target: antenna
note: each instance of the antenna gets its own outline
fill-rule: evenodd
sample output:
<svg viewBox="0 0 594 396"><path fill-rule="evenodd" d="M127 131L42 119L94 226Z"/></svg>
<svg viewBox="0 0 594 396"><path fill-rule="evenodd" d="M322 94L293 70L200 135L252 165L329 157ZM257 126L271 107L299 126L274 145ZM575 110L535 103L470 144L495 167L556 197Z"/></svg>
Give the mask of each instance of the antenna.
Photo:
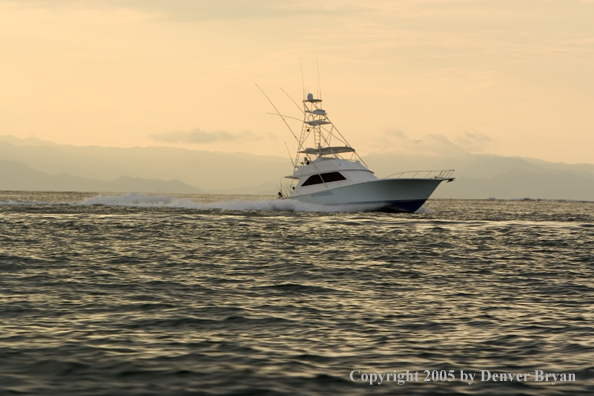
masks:
<svg viewBox="0 0 594 396"><path fill-rule="evenodd" d="M320 75L319 68L319 64L317 60L316 62L318 74L318 87L319 91L318 93L319 99L322 99L321 90Z"/></svg>
<svg viewBox="0 0 594 396"><path fill-rule="evenodd" d="M303 68L301 59L300 60L301 74L302 80L302 84L303 95L302 97L304 101L306 93L304 81Z"/></svg>

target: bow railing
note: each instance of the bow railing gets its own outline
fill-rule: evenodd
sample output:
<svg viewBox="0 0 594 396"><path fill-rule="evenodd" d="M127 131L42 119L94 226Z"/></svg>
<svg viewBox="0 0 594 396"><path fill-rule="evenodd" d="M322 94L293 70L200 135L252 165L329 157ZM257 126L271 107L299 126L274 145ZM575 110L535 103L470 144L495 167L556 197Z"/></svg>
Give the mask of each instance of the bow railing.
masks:
<svg viewBox="0 0 594 396"><path fill-rule="evenodd" d="M446 170L429 170L407 171L401 172L390 175L383 179L392 178L423 178L446 179L452 179L451 175L452 175L455 169L450 169Z"/></svg>

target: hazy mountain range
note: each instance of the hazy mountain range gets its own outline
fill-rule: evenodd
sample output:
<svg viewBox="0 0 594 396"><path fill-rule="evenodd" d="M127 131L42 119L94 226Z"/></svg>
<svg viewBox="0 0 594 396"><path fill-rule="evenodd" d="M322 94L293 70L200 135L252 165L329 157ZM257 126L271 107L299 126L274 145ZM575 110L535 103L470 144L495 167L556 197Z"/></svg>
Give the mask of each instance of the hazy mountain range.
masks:
<svg viewBox="0 0 594 396"><path fill-rule="evenodd" d="M90 146L86 147L61 145L33 138L21 139L8 135L0 136L0 190L31 190L62 191L208 193L251 194L275 195L282 177L292 172L288 158L240 153L222 153L166 147L145 147L119 148ZM554 163L526 158L465 154L447 155L413 155L401 153L367 155L363 159L380 178L397 172L418 169L455 169L456 182L442 184L432 197L439 198L496 198L505 199L528 198L581 200L594 201L594 164L572 164Z"/></svg>

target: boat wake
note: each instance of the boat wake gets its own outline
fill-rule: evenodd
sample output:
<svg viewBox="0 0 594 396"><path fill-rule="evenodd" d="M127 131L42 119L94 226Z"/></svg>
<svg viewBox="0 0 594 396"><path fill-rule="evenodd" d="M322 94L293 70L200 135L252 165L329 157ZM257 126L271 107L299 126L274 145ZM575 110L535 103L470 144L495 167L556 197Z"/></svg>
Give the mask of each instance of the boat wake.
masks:
<svg viewBox="0 0 594 396"><path fill-rule="evenodd" d="M423 205L424 206L422 206L413 213L420 214L429 214L433 213L431 209Z"/></svg>
<svg viewBox="0 0 594 396"><path fill-rule="evenodd" d="M378 209L378 205L363 204L359 205L320 205L285 199L249 200L237 200L210 202L197 202L187 199L163 195L149 195L134 193L128 193L123 195L112 195L108 196L102 195L86 199L77 204L84 205L121 206L136 207L164 207L190 209L205 210L232 210L243 211L247 210L260 211L317 212L360 212L373 211Z"/></svg>
<svg viewBox="0 0 594 396"><path fill-rule="evenodd" d="M148 195L130 192L122 195L105 195L101 194L94 197L88 198L78 204L85 205L121 206L148 207L167 207L192 208L197 208L198 203L188 200L166 195Z"/></svg>
<svg viewBox="0 0 594 396"><path fill-rule="evenodd" d="M165 195L150 195L130 192L125 194L117 195L106 195L102 194L76 201L60 201L18 200L0 201L0 205L18 206L23 205L27 206L60 205L89 206L97 205L102 206L121 207L172 208L202 210L262 211L293 212L313 212L324 213L347 212L362 212L377 211L380 207L376 204L321 205L302 202L290 199L269 199L259 200L239 199L208 202L198 202L187 198ZM427 207L423 206L414 213L426 214L433 213Z"/></svg>

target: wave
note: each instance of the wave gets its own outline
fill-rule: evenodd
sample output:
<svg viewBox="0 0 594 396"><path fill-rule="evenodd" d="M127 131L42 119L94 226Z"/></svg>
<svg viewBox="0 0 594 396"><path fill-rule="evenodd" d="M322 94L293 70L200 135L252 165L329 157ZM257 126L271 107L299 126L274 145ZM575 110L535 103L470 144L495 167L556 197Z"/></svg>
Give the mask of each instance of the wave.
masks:
<svg viewBox="0 0 594 396"><path fill-rule="evenodd" d="M38 205L48 205L55 204L54 202L34 201L30 201L12 200L8 200L6 201L0 201L0 205L12 205L16 206L21 205L31 205L29 206Z"/></svg>
<svg viewBox="0 0 594 396"><path fill-rule="evenodd" d="M80 204L85 205L122 206L147 207L165 207L204 210L214 210L212 209L244 211L246 210L259 211L277 211L300 212L322 212L326 213L335 212L364 212L377 210L380 205L374 204L340 205L321 205L306 203L295 200L282 199L250 200L240 200L209 202L197 202L187 199L163 195L149 195L134 193L129 193L122 195L113 195L107 196L101 195L83 200ZM416 213L432 213L429 209L425 207L421 207Z"/></svg>

